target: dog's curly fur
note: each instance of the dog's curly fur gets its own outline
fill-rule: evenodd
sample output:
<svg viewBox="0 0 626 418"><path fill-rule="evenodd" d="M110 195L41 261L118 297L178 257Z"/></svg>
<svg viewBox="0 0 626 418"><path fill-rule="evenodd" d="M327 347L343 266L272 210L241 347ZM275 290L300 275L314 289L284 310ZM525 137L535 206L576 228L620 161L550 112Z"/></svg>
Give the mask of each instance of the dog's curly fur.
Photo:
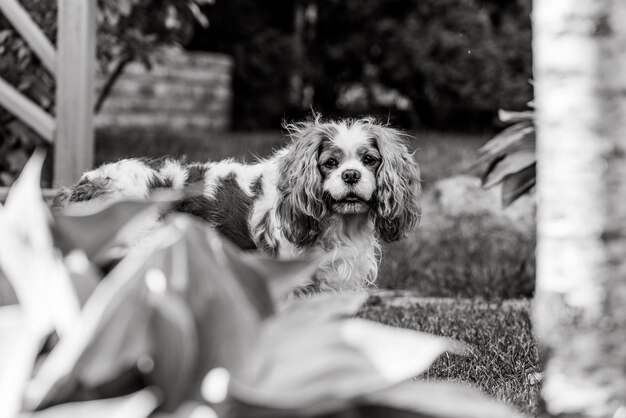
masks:
<svg viewBox="0 0 626 418"><path fill-rule="evenodd" d="M401 238L418 224L420 216L419 196L420 190L419 169L404 141L404 134L371 118L325 121L318 116L310 120L285 126L292 139L292 143L269 158L248 166L231 160L203 163L185 164L173 159L127 159L105 165L84 174L76 185L59 193L55 199L55 206L72 206L113 199L146 199L157 189L171 189L183 192L186 197L174 204L174 210L194 215L208 222L244 250L255 250L276 257L285 258L307 255L328 255L308 286L295 291L300 294L315 291L358 289L374 283L378 269L381 242L392 242Z"/></svg>

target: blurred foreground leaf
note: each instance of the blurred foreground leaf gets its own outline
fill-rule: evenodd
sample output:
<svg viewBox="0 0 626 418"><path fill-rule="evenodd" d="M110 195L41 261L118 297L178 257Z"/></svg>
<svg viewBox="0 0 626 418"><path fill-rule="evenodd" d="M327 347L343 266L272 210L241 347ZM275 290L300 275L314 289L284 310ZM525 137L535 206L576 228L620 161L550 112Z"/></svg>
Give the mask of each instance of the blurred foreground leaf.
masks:
<svg viewBox="0 0 626 418"><path fill-rule="evenodd" d="M262 318L273 314L276 301L282 301L298 287L308 283L321 262L322 258L314 259L299 258L286 260L271 259L261 255L243 253L227 242L223 242L223 248L228 264L234 273L251 303L256 307Z"/></svg>
<svg viewBox="0 0 626 418"><path fill-rule="evenodd" d="M11 283L28 320L28 326L45 334L55 329L61 334L70 330L81 308L74 288L60 256L53 247L52 238L49 227L51 216L43 199L39 185L44 156L36 151L28 162L18 179L10 190L4 207L0 207L0 265L4 273Z"/></svg>
<svg viewBox="0 0 626 418"><path fill-rule="evenodd" d="M105 277L85 305L79 322L72 333L60 341L44 362L28 388L29 407L35 408L73 400L80 391L81 396L96 396L101 387L125 372L134 368L142 372L145 380L164 389L164 407L172 410L183 400L199 395L200 382L207 372L216 367L237 368L254 347L260 320L268 314L254 306L272 306L272 300L265 279L249 267L255 261L246 257L246 268L232 268L238 255L213 230L185 216L173 216L143 244L136 247ZM146 362L154 365L141 371Z"/></svg>
<svg viewBox="0 0 626 418"><path fill-rule="evenodd" d="M234 376L231 385L231 394L237 409L235 416L261 416L318 415L344 409L356 405L360 397L390 387L422 373L445 350L458 350L458 345L447 339L390 327L359 319L344 319L346 311L334 310L338 315L323 316L324 310L320 309L322 320L311 318L312 309L307 309L305 300L303 312L300 316L296 306L264 322L255 350L250 354L240 372ZM362 295L355 295L356 300L362 301ZM358 309L357 303L347 305ZM318 308L324 306L313 301ZM314 319L309 321L299 319Z"/></svg>
<svg viewBox="0 0 626 418"><path fill-rule="evenodd" d="M80 249L86 254L88 258L92 259L100 252L106 249L109 244L117 237L121 230L135 217L144 213L155 206L155 202L145 201L120 201L108 204L95 210L85 211L67 210L55 212L52 229L55 245L65 254L75 249Z"/></svg>
<svg viewBox="0 0 626 418"><path fill-rule="evenodd" d="M198 361L198 337L193 316L186 304L178 295L170 294L152 296L154 309L150 323L151 358L142 360L151 362L152 370L148 371L148 381L162 388L165 395L162 409L166 411L174 411L186 398L189 394L190 388Z"/></svg>
<svg viewBox="0 0 626 418"><path fill-rule="evenodd" d="M10 342L12 348L5 358L0 371L0 417L14 417L20 409L23 392L34 366L36 357L46 338L55 330L60 336L70 333L80 311L80 303L70 277L63 264L61 256L52 246L52 239L49 228L50 215L44 202L39 185L44 156L36 151L27 163L18 179L10 190L4 207L0 207L0 267L14 289L20 305L19 327Z"/></svg>
<svg viewBox="0 0 626 418"><path fill-rule="evenodd" d="M148 418L158 405L159 401L157 394L153 389L148 388L126 396L104 399L68 403L48 408L44 410L31 413L23 413L18 418L126 418Z"/></svg>
<svg viewBox="0 0 626 418"><path fill-rule="evenodd" d="M454 383L416 382L411 381L365 396L363 402L365 406L361 408L364 416L371 416L368 412L373 407L378 408L378 416L385 417L422 417L445 418L522 418L523 415L469 387Z"/></svg>
<svg viewBox="0 0 626 418"><path fill-rule="evenodd" d="M34 331L21 307L17 305L0 307L0 393L1 397L0 408L0 417L14 417L21 409L23 391L31 374L37 354L42 346L45 337L41 333Z"/></svg>
<svg viewBox="0 0 626 418"><path fill-rule="evenodd" d="M425 371L444 350L462 355L465 346L452 340L353 318L368 296L363 293L324 294L304 299L284 301L291 290L308 282L321 260L273 260L242 253L207 226L185 215L173 215L156 223L148 216L154 232L135 244L106 277L100 278L89 261L130 229L128 220L157 207L149 203L117 203L82 217L57 216L55 239L67 257L54 247L50 226L51 218L37 189L41 158L35 156L12 191L6 207L0 208L0 225L5 233L0 236L0 265L16 288L20 307L0 308L0 416L15 417L23 407L22 417L146 417L154 411L173 414L242 417L347 416L432 417L491 416L512 417L516 415L470 391L456 387L405 383ZM57 344L43 344L54 330L58 336ZM30 208L21 219L20 206ZM514 178L515 173L507 173L503 180ZM459 408L447 404L453 397ZM276 299L283 301L275 314ZM524 185L521 180L511 191Z"/></svg>
<svg viewBox="0 0 626 418"><path fill-rule="evenodd" d="M143 279L143 260L139 257L124 259L113 271L106 280L102 281L88 300L74 329L62 338L43 363L31 382L26 393L28 407L33 409L72 400L75 392L79 389L96 387L105 383L135 364L141 355L148 351L147 326L151 312L147 299L148 290Z"/></svg>

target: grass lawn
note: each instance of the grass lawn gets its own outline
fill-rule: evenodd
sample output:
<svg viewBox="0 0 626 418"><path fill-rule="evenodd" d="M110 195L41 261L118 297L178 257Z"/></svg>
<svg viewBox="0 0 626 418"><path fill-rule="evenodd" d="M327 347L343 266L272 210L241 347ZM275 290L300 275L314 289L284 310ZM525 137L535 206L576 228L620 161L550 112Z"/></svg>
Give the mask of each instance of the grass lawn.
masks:
<svg viewBox="0 0 626 418"><path fill-rule="evenodd" d="M135 129L99 130L96 136L96 163L110 162L129 157L156 157L167 155L186 158L190 161L203 161L212 159L235 158L242 161L252 162L257 157L267 157L276 149L288 144L288 138L279 132L251 133L221 133L201 134L190 132L182 133L166 129L158 131ZM480 135L433 132L420 132L415 133L410 145L411 150L416 151L415 157L421 167L423 184L425 188L437 180L460 173L475 160L478 148L488 140L489 135Z"/></svg>
<svg viewBox="0 0 626 418"><path fill-rule="evenodd" d="M524 299L492 303L474 299L455 299L406 297L406 293L381 292L379 296L372 296L358 316L393 326L412 329L452 338L470 344L468 356L445 354L423 375L425 379L456 381L467 383L531 416L538 416L538 398L539 386L536 375L541 369L537 348L533 337L529 318L530 300Z"/></svg>

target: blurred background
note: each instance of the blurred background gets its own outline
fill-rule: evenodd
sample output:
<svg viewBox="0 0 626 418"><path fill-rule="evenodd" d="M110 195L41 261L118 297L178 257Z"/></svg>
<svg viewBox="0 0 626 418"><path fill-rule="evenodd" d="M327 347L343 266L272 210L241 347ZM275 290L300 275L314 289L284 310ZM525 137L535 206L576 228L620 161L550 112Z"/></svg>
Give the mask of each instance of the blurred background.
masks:
<svg viewBox="0 0 626 418"><path fill-rule="evenodd" d="M195 161L233 157L250 163L288 142L281 122L309 117L314 110L329 118L373 115L411 134L410 147L422 170L423 214L420 226L403 240L384 249L377 287L391 291L377 291L359 315L392 325L443 335L468 342L475 349L470 357L444 356L425 374L425 378L467 382L533 416L538 411L538 381L535 375L541 366L529 319L535 279L535 197L527 193L508 206L503 204L502 186L482 187L490 169L500 180L529 174L534 185L534 160L517 167L498 154L490 163L478 149L507 126L498 120L498 110L525 111L533 97L531 43L530 0L97 0L97 64L95 116L96 131L95 162L99 164L124 158L169 155ZM0 76L50 114L55 112L55 81L0 12ZM36 146L48 151L42 187L53 188L51 146L4 109L0 108L0 188L11 185ZM56 0L18 0L54 44L57 27ZM515 141L534 145L533 121L524 121L505 130ZM14 291L0 272L0 306L16 302ZM488 164L476 167L478 160Z"/></svg>
<svg viewBox="0 0 626 418"><path fill-rule="evenodd" d="M483 191L477 171L468 170L476 160L478 148L504 126L497 118L498 109L524 110L532 99L530 0L271 0L98 0L96 164L128 157L170 155L199 161L232 157L247 161L268 155L288 140L281 130L281 122L308 117L315 111L329 118L373 115L414 135L410 145L422 170L424 215L419 231L387 250L381 271L380 286L395 289L414 289L427 296L457 296L499 298L532 296L534 279L534 201L530 195L503 209L497 188ZM0 15L0 76L48 111L54 113L54 81L10 24ZM0 187L12 184L34 147L48 147L47 143L0 107ZM53 42L56 35L56 0L21 0L22 5ZM48 158L44 186L51 187L51 162Z"/></svg>

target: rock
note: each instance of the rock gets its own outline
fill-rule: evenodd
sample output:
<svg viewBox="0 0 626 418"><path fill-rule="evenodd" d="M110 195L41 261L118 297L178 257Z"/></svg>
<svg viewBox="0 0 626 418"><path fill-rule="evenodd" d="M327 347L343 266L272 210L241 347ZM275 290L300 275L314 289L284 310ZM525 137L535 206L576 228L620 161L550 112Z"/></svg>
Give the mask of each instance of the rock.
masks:
<svg viewBox="0 0 626 418"><path fill-rule="evenodd" d="M501 202L501 185L487 189L483 188L478 177L466 175L460 175L438 181L425 194L423 199L424 219L439 215L457 216L470 214L487 213L511 222L514 227L524 232L533 232L536 224L536 198L534 192L522 197L504 209Z"/></svg>

